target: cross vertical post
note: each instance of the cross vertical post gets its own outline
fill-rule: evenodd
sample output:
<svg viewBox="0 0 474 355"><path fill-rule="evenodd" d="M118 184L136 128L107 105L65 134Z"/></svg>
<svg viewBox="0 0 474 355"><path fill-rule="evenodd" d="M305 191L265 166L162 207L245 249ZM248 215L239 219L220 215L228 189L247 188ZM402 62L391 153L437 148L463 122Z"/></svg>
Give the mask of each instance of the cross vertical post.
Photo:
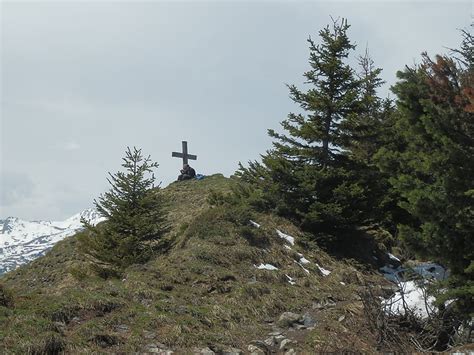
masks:
<svg viewBox="0 0 474 355"><path fill-rule="evenodd" d="M182 141L182 150L183 158L182 156L183 161L183 165L188 164L188 152L187 141Z"/></svg>
<svg viewBox="0 0 474 355"><path fill-rule="evenodd" d="M187 141L182 141L182 152L172 152L172 157L175 157L182 158L183 162L183 165L188 164L188 160L197 160L197 156L196 155L188 154L188 150Z"/></svg>

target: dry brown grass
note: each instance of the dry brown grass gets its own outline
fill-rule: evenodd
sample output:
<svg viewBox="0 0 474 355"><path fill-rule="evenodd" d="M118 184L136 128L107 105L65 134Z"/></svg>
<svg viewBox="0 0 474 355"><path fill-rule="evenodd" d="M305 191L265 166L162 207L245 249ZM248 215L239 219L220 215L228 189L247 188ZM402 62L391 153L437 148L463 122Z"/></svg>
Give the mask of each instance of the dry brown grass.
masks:
<svg viewBox="0 0 474 355"><path fill-rule="evenodd" d="M368 325L357 294L366 283L379 283L381 276L357 270L357 264L335 259L307 240L302 232L287 220L271 215L258 214L253 211L232 210L224 206L212 207L207 200L212 191L229 192L231 181L220 176L213 176L200 181L190 181L172 184L162 191L168 202L171 248L144 265L135 265L127 269L120 278L101 279L89 270L88 262L77 250L74 236L58 243L48 255L3 277L2 281L14 294L15 310L0 309L0 351L18 353L60 347L68 352L106 352L129 353L143 351L148 343L160 342L183 353L194 347L206 347L212 345L216 350L231 346L245 349L252 340L264 339L272 329L268 319L276 321L282 312L291 311L299 313L310 312L317 321L316 328L287 334L298 341L296 349L303 352L357 350L371 352L376 351L377 338ZM300 243L288 250L276 232L276 228L297 238ZM304 266L310 274L294 261L298 259L297 251L312 262ZM254 265L268 263L278 267L277 271L257 270ZM323 276L315 263L331 271L328 277ZM314 308L316 303L335 303L334 307ZM257 229L248 223L249 216L263 226ZM290 285L286 274L295 279L295 285Z"/></svg>

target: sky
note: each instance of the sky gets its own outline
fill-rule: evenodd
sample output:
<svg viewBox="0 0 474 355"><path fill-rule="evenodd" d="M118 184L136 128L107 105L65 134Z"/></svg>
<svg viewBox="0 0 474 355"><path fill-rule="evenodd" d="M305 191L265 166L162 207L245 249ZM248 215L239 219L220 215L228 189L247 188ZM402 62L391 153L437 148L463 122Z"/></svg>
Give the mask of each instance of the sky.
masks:
<svg viewBox="0 0 474 355"><path fill-rule="evenodd" d="M379 93L385 97L396 80L396 71L420 61L420 53L426 50L429 54L446 53L460 44L460 29L468 29L473 20L472 1L304 1L179 1L171 2L149 1L64 1L60 2L29 1L1 1L0 6L0 97L0 218L14 216L29 220L62 220L93 205L93 200L108 189L107 173L119 170L127 146L140 148L160 164L155 174L163 187L175 180L181 167L181 160L171 157L171 152L181 150L181 140L187 140L190 152L199 158L191 164L198 172L207 175L219 173L229 176L238 168L238 163L256 159L272 146L266 129L278 129L280 122L298 108L289 98L286 83L305 88L303 74L308 68L308 36L318 41L318 31L331 22L331 16L347 18L350 25L349 36L357 46L351 61L368 49L377 66L383 68L382 76L386 83Z"/></svg>

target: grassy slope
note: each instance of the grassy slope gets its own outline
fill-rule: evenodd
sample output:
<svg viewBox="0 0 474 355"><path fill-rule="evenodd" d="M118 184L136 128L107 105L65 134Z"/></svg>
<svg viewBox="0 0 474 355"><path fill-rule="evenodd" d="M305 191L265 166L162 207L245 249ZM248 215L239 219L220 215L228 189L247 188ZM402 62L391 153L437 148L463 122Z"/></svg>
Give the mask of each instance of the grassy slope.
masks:
<svg viewBox="0 0 474 355"><path fill-rule="evenodd" d="M172 247L167 254L157 256L147 264L130 267L120 279L103 280L88 272L87 263L76 250L76 239L72 237L60 242L44 257L5 275L0 281L12 296L14 305L0 306L0 353L46 352L63 349L69 352L143 352L148 344L159 342L174 350L185 352L194 347L220 349L233 346L243 349L253 340L263 340L272 329L270 322L276 320L284 311L309 312L319 322L315 329L287 332L286 337L299 340L294 349L307 351L352 349L375 351L376 340L365 324L362 303L356 294L363 283L380 283L379 276L358 271L356 266L347 262L337 261L316 247L312 252L302 250L305 238L298 229L287 221L270 215L252 215L263 226L258 229L248 225L248 214L209 207L207 197L211 191L227 191L231 182L218 174L200 181L190 181L172 184L163 190L169 201ZM284 247L284 241L277 236L276 227L297 238L297 243L291 251ZM297 250L312 262L305 266L309 271L309 275L294 261L298 259ZM277 271L257 270L253 264L269 263L279 267ZM328 300L336 302L336 306L322 309L314 309L314 304ZM316 263L332 271L327 278L319 272ZM296 285L290 285L286 275L294 277Z"/></svg>

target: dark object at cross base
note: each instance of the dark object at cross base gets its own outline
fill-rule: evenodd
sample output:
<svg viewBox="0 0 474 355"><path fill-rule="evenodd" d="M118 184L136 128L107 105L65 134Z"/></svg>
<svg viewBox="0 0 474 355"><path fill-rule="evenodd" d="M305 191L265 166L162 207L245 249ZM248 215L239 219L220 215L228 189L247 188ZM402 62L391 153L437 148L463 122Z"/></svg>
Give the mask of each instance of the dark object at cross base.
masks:
<svg viewBox="0 0 474 355"><path fill-rule="evenodd" d="M196 173L194 169L187 164L186 164L182 167L184 168L180 171L181 173L178 177L178 181L193 179L196 177Z"/></svg>

